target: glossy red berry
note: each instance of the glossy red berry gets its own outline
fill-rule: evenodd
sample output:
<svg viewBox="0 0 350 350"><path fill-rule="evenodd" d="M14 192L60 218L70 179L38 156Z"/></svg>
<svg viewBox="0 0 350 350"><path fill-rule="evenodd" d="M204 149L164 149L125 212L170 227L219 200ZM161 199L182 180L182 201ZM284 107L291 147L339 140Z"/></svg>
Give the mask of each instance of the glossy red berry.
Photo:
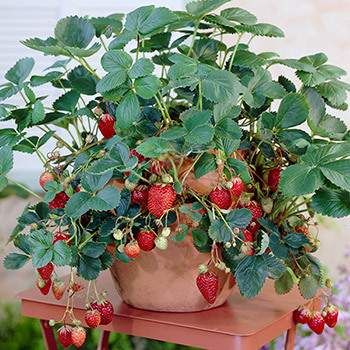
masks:
<svg viewBox="0 0 350 350"><path fill-rule="evenodd" d="M278 167L271 169L268 173L268 185L270 189L274 192L278 189L279 184L281 175L281 168L279 167Z"/></svg>
<svg viewBox="0 0 350 350"><path fill-rule="evenodd" d="M36 284L38 288L43 295L47 295L49 293L52 283L52 282L51 278L45 280L43 279L39 276L37 280Z"/></svg>
<svg viewBox="0 0 350 350"><path fill-rule="evenodd" d="M54 209L63 209L68 201L69 199L68 195L65 192L61 191L63 192L59 192L51 202L49 202L49 209L53 210Z"/></svg>
<svg viewBox="0 0 350 350"><path fill-rule="evenodd" d="M98 123L98 127L103 136L107 139L111 138L116 134L115 129L115 120L111 115L107 114L103 114L100 118Z"/></svg>
<svg viewBox="0 0 350 350"><path fill-rule="evenodd" d="M196 281L197 286L199 290L205 299L209 304L213 304L215 302L217 295L218 291L219 281L217 276L214 272L210 272L208 271L206 272L198 275Z"/></svg>
<svg viewBox="0 0 350 350"><path fill-rule="evenodd" d="M134 242L129 242L124 248L124 253L130 258L135 258L139 256L140 252L140 248L137 241L132 241Z"/></svg>
<svg viewBox="0 0 350 350"><path fill-rule="evenodd" d="M131 201L133 204L137 204L143 209L147 207L148 197L148 193L149 191L148 186L144 185L138 185L131 193Z"/></svg>
<svg viewBox="0 0 350 350"><path fill-rule="evenodd" d="M339 311L337 307L333 305L327 305L323 310L322 312L322 316L324 320L328 327L333 328L336 326L338 319Z"/></svg>
<svg viewBox="0 0 350 350"><path fill-rule="evenodd" d="M39 274L42 279L46 280L50 278L51 278L54 268L53 264L50 262L44 266L37 269L37 270Z"/></svg>
<svg viewBox="0 0 350 350"><path fill-rule="evenodd" d="M244 205L244 207L250 210L252 214L252 220L257 220L263 216L263 210L260 204L253 200L248 203Z"/></svg>
<svg viewBox="0 0 350 350"><path fill-rule="evenodd" d="M113 319L114 309L112 304L108 301L103 301L99 303L96 301L91 304L91 308L99 311L101 316L101 320L100 324L102 325L106 325L110 323Z"/></svg>
<svg viewBox="0 0 350 350"><path fill-rule="evenodd" d="M318 311L311 313L308 319L307 323L310 329L317 334L321 334L323 331L324 330L325 322L320 312Z"/></svg>
<svg viewBox="0 0 350 350"><path fill-rule="evenodd" d="M73 345L78 348L80 348L85 343L86 337L86 332L84 328L79 326L77 326L72 329L72 331L71 336Z"/></svg>
<svg viewBox="0 0 350 350"><path fill-rule="evenodd" d="M232 186L230 190L231 194L236 197L240 197L244 191L245 187L244 183L240 177L236 176L231 179Z"/></svg>
<svg viewBox="0 0 350 350"><path fill-rule="evenodd" d="M293 319L296 324L305 324L307 323L310 316L310 311L307 309L303 307L301 307L293 311Z"/></svg>
<svg viewBox="0 0 350 350"><path fill-rule="evenodd" d="M63 325L58 331L58 339L61 345L65 348L73 344L72 337L72 327L71 327L67 325Z"/></svg>
<svg viewBox="0 0 350 350"><path fill-rule="evenodd" d="M231 194L229 190L224 188L218 187L217 187L211 191L209 195L209 198L211 202L221 209L228 209L231 207L232 201Z"/></svg>
<svg viewBox="0 0 350 350"><path fill-rule="evenodd" d="M138 234L136 239L141 250L146 251L150 251L155 248L155 242L156 236L154 232L152 231L140 231Z"/></svg>
<svg viewBox="0 0 350 350"><path fill-rule="evenodd" d="M95 309L91 309L93 310L87 310L84 317L86 324L91 328L95 328L99 326L101 322L101 315L99 311Z"/></svg>
<svg viewBox="0 0 350 350"><path fill-rule="evenodd" d="M157 184L150 187L148 194L148 198L147 207L149 212L156 217L159 218L168 210L172 208L174 203L176 199L176 193L172 185L169 184L165 185L161 184Z"/></svg>
<svg viewBox="0 0 350 350"><path fill-rule="evenodd" d="M60 231L56 231L54 234L53 240L53 244L59 241L68 241L70 239L70 235L68 233Z"/></svg>

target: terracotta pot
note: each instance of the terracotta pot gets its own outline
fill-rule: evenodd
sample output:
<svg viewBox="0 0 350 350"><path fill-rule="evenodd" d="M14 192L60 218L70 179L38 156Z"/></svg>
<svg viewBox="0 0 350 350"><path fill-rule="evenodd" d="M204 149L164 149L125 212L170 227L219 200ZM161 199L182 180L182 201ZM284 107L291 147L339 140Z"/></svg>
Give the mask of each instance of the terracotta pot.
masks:
<svg viewBox="0 0 350 350"><path fill-rule="evenodd" d="M197 251L193 245L191 236L188 236L184 241L177 243L170 239L168 249L164 251L158 249L154 249L150 252L141 252L141 255L134 261L129 263L117 262L112 266L111 271L118 291L124 302L134 307L144 309L156 311L179 312L191 312L204 310L220 306L227 300L235 284L231 274L215 269L215 271L219 278L219 289L218 296L215 303L211 305L207 303L197 288L196 283L196 278L198 274L198 264L207 264L210 259L210 254L204 254Z"/></svg>

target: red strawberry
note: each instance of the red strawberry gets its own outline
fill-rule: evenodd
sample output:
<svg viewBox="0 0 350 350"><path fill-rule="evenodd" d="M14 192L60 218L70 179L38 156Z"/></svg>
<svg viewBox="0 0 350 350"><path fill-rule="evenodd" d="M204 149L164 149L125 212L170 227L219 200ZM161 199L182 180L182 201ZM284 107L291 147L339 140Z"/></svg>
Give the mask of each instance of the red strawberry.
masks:
<svg viewBox="0 0 350 350"><path fill-rule="evenodd" d="M310 234L309 233L308 227L306 226L298 226L296 227L295 228L295 232L300 233L306 235Z"/></svg>
<svg viewBox="0 0 350 350"><path fill-rule="evenodd" d="M155 248L155 242L156 236L154 232L152 231L140 231L137 237L137 241L140 248L144 251L150 251Z"/></svg>
<svg viewBox="0 0 350 350"><path fill-rule="evenodd" d="M279 185L281 174L281 168L279 167L278 167L271 169L268 173L268 180L267 180L269 188L274 192L276 191Z"/></svg>
<svg viewBox="0 0 350 350"><path fill-rule="evenodd" d="M144 156L139 153L134 149L133 148L130 152L130 155L134 156L138 159L138 163L142 163L147 159Z"/></svg>
<svg viewBox="0 0 350 350"><path fill-rule="evenodd" d="M47 295L49 293L52 283L51 279L49 279L45 280L40 277L38 277L36 284L38 288L43 295Z"/></svg>
<svg viewBox="0 0 350 350"><path fill-rule="evenodd" d="M116 245L115 243L111 243L106 246L106 251L113 256L114 256L114 255L116 251Z"/></svg>
<svg viewBox="0 0 350 350"><path fill-rule="evenodd" d="M137 241L132 241L134 242L129 242L124 248L124 253L130 258L136 258L140 253L140 248Z"/></svg>
<svg viewBox="0 0 350 350"><path fill-rule="evenodd" d="M293 319L296 324L305 324L307 323L310 316L310 314L309 310L303 307L299 307L298 309L294 310L293 315Z"/></svg>
<svg viewBox="0 0 350 350"><path fill-rule="evenodd" d="M250 231L246 229L243 232L244 240L247 242L254 242L255 238L255 234Z"/></svg>
<svg viewBox="0 0 350 350"><path fill-rule="evenodd" d="M199 290L203 296L209 304L213 304L215 301L217 296L218 290L219 280L216 274L210 271L197 275L196 283Z"/></svg>
<svg viewBox="0 0 350 350"><path fill-rule="evenodd" d="M237 176L238 177L234 177L231 179L232 185L232 186L230 190L231 194L236 197L240 197L243 192L245 188L245 186L241 178Z"/></svg>
<svg viewBox="0 0 350 350"><path fill-rule="evenodd" d="M209 198L211 202L221 209L229 209L232 203L232 200L230 191L226 189L219 187L217 187L211 191L209 195Z"/></svg>
<svg viewBox="0 0 350 350"><path fill-rule="evenodd" d="M84 328L79 326L75 327L74 327L71 333L71 337L73 345L78 348L79 348L85 343L86 337L86 332Z"/></svg>
<svg viewBox="0 0 350 350"><path fill-rule="evenodd" d="M37 269L38 272L42 279L46 280L50 278L51 278L54 268L53 264L50 262L44 266Z"/></svg>
<svg viewBox="0 0 350 350"><path fill-rule="evenodd" d="M73 344L72 337L72 327L71 327L67 325L63 325L58 331L58 339L62 346L65 348Z"/></svg>
<svg viewBox="0 0 350 350"><path fill-rule="evenodd" d="M54 209L60 209L64 208L69 199L68 195L65 192L61 191L63 192L59 192L51 202L49 202L49 209L53 210Z"/></svg>
<svg viewBox="0 0 350 350"><path fill-rule="evenodd" d="M40 186L44 189L44 188L47 182L54 181L55 179L54 175L51 173L46 171L40 175L39 182Z"/></svg>
<svg viewBox="0 0 350 350"><path fill-rule="evenodd" d="M176 197L176 193L172 185L169 184L165 185L158 184L150 187L148 195L148 209L151 214L158 218L160 218L167 210L171 209L175 201Z"/></svg>
<svg viewBox="0 0 350 350"><path fill-rule="evenodd" d="M59 241L68 241L70 239L70 235L68 233L60 231L56 231L54 234L53 240L53 244L54 244Z"/></svg>
<svg viewBox="0 0 350 350"><path fill-rule="evenodd" d="M323 331L324 330L325 322L320 312L318 311L311 313L308 319L307 323L310 329L317 334L321 334Z"/></svg>
<svg viewBox="0 0 350 350"><path fill-rule="evenodd" d="M113 318L114 310L113 305L108 301L104 301L100 303L99 303L95 301L91 304L91 308L99 311L101 316L101 320L100 324L102 325L106 325L112 322Z"/></svg>
<svg viewBox="0 0 350 350"><path fill-rule="evenodd" d="M164 162L156 160L154 160L151 165L150 170L151 173L159 176L161 175L164 168Z"/></svg>
<svg viewBox="0 0 350 350"><path fill-rule="evenodd" d="M337 307L333 305L328 305L323 309L322 314L322 316L325 322L330 328L334 328L336 326L338 319L339 312Z"/></svg>
<svg viewBox="0 0 350 350"><path fill-rule="evenodd" d="M115 120L111 115L107 114L103 114L100 118L98 123L98 127L103 136L107 139L111 138L116 134L115 129Z"/></svg>
<svg viewBox="0 0 350 350"><path fill-rule="evenodd" d="M248 225L247 230L248 230L253 234L257 233L258 229L259 231L260 225L258 222L254 221L253 221Z"/></svg>
<svg viewBox="0 0 350 350"><path fill-rule="evenodd" d="M244 207L250 210L252 214L252 220L256 220L262 217L263 215L263 210L259 203L258 203L255 201L250 201L250 202L244 205Z"/></svg>
<svg viewBox="0 0 350 350"><path fill-rule="evenodd" d="M142 208L146 208L147 207L148 195L148 187L145 185L138 185L131 193L131 201L133 204L137 204L141 206Z"/></svg>
<svg viewBox="0 0 350 350"><path fill-rule="evenodd" d="M101 315L99 311L95 309L91 309L93 310L87 310L84 317L85 319L86 324L91 328L95 328L99 326L101 322Z"/></svg>
<svg viewBox="0 0 350 350"><path fill-rule="evenodd" d="M54 279L52 287L52 291L54 296L56 300L60 300L62 298L66 288L65 285L64 281L63 281L59 279Z"/></svg>

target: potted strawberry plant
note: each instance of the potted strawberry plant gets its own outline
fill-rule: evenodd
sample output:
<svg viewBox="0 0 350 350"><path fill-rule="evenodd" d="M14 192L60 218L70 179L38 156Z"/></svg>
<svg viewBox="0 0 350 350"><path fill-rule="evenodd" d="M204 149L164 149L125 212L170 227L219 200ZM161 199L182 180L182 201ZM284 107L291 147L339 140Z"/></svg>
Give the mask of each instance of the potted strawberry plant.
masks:
<svg viewBox="0 0 350 350"><path fill-rule="evenodd" d="M288 293L295 284L306 299L313 298L320 289L324 294L331 286L325 267L311 254L319 248L317 214L341 218L350 214L350 152L349 133L344 122L332 115L333 109L346 110L349 85L341 79L346 71L327 63L327 55L320 53L300 58L285 59L272 52L253 52L249 44L260 36L279 38L284 36L283 31L272 24L258 23L254 14L239 8L217 9L228 0L189 2L185 11L172 11L164 7L144 6L124 16L117 14L97 18L72 16L62 19L56 25L53 36L46 39L33 38L22 41L27 47L60 58L43 73L31 75L34 64L33 58L20 59L5 75L6 83L0 88L0 120L13 122L12 127L0 129L0 189L13 181L7 176L13 165L13 152L36 153L44 167L39 181L45 195L26 207L10 237L17 250L4 258L5 268L18 269L30 260L37 274L37 286L44 295L52 291L56 299L67 298L67 310L60 321L59 339L63 345L83 345L85 331L74 318L72 298L77 293L86 293L87 303L86 324L92 327L110 322L113 306L94 283L103 270L111 269L119 293L126 302L137 307L155 310L186 311L201 310L221 305L227 298L235 284L244 297L252 298L258 295L267 279L274 279L277 294ZM273 76L269 68L280 64L296 72L295 83L281 75ZM296 320L313 319L318 324L324 322L317 310L299 310ZM37 87L55 87L60 95L54 101ZM60 266L69 266L71 272L68 280L61 278ZM101 54L101 66L91 66L91 56ZM13 105L8 99L17 94L24 100L21 105ZM53 147L48 154L42 150L48 140ZM77 277L89 281L84 290Z"/></svg>

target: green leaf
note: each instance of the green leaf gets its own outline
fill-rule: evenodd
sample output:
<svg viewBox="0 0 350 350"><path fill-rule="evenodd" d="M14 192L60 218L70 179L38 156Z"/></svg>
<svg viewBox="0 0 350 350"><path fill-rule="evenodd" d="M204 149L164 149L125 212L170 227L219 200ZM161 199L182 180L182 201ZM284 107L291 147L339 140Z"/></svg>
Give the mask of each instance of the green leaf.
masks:
<svg viewBox="0 0 350 350"><path fill-rule="evenodd" d="M285 196L289 197L296 196L313 193L315 191L323 185L323 180L319 169L316 168L307 164L296 164L286 168L282 173L279 188Z"/></svg>
<svg viewBox="0 0 350 350"><path fill-rule="evenodd" d="M80 193L76 193L70 198L65 207L65 212L67 216L76 219L78 218L85 213L90 209L90 201L92 197L90 193L84 192L78 192Z"/></svg>
<svg viewBox="0 0 350 350"><path fill-rule="evenodd" d="M240 33L250 33L259 36L273 37L280 38L284 37L284 32L279 28L278 27L271 24L263 23L260 23L251 25L246 25L242 24L242 25L235 26L235 30Z"/></svg>
<svg viewBox="0 0 350 350"><path fill-rule="evenodd" d="M34 104L32 114L32 124L35 125L45 119L45 109L43 103L39 100L37 100Z"/></svg>
<svg viewBox="0 0 350 350"><path fill-rule="evenodd" d="M244 183L250 183L251 181L251 177L249 172L248 165L243 161L237 159L231 158L230 158L227 160L228 166L234 170L235 170L236 174L240 176Z"/></svg>
<svg viewBox="0 0 350 350"><path fill-rule="evenodd" d="M217 166L216 163L216 157L212 154L208 153L204 153L197 162L194 167L194 173L196 178L199 178L205 175L210 172L215 171Z"/></svg>
<svg viewBox="0 0 350 350"><path fill-rule="evenodd" d="M350 192L345 191L341 190L322 188L316 192L312 199L311 207L319 214L331 217L338 218L344 217L350 215Z"/></svg>
<svg viewBox="0 0 350 350"><path fill-rule="evenodd" d="M62 241L57 241L53 246L53 255L52 262L57 266L65 266L70 264L71 258L71 252L69 247L66 242Z"/></svg>
<svg viewBox="0 0 350 350"><path fill-rule="evenodd" d="M15 95L19 92L20 88L19 87L12 84L7 84L6 86L1 89L0 90L0 102Z"/></svg>
<svg viewBox="0 0 350 350"><path fill-rule="evenodd" d="M186 9L189 13L197 18L200 18L209 13L215 10L224 4L230 1L228 0L198 0L196 1L192 1L186 4Z"/></svg>
<svg viewBox="0 0 350 350"><path fill-rule="evenodd" d="M96 78L92 76L86 68L82 66L78 66L76 67L70 71L67 77L72 87L73 88L80 93L87 95L95 95L96 93Z"/></svg>
<svg viewBox="0 0 350 350"><path fill-rule="evenodd" d="M252 219L252 215L250 210L243 208L241 209L235 209L231 211L227 214L226 219L231 228L238 228L242 229L247 227L251 221Z"/></svg>
<svg viewBox="0 0 350 350"><path fill-rule="evenodd" d="M279 233L272 233L269 238L270 238L269 246L275 256L281 259L286 259L288 256L289 249L288 248L285 244L280 238Z"/></svg>
<svg viewBox="0 0 350 350"><path fill-rule="evenodd" d="M277 294L282 295L289 293L293 288L294 284L294 279L291 271L288 267L285 272L279 279L275 281L275 290Z"/></svg>
<svg viewBox="0 0 350 350"><path fill-rule="evenodd" d="M8 185L8 181L6 177L4 175L0 175L0 192L4 190Z"/></svg>
<svg viewBox="0 0 350 350"><path fill-rule="evenodd" d="M90 208L97 211L105 211L113 209L117 207L119 203L120 199L120 191L116 188L112 186L107 186L90 199L89 204Z"/></svg>
<svg viewBox="0 0 350 350"><path fill-rule="evenodd" d="M156 137L152 137L147 139L136 148L136 151L144 156L148 158L156 158L163 154L164 154L172 150L172 148L168 141L164 140L161 138Z"/></svg>
<svg viewBox="0 0 350 350"><path fill-rule="evenodd" d="M269 63L272 65L276 64L280 64L288 67L306 72L314 73L316 70L314 66L312 64L306 63L296 59L274 59Z"/></svg>
<svg viewBox="0 0 350 350"><path fill-rule="evenodd" d="M53 255L53 251L51 247L47 248L40 246L36 247L34 247L32 251L32 261L34 268L38 268L42 267L46 265L51 261L52 261Z"/></svg>
<svg viewBox="0 0 350 350"><path fill-rule="evenodd" d="M77 16L72 16L61 19L57 22L55 29L55 36L58 41L67 46L72 47L82 48L83 49L87 47L92 40L95 35L95 30L92 24L86 18L82 18Z"/></svg>
<svg viewBox="0 0 350 350"><path fill-rule="evenodd" d="M207 125L203 125L195 128L190 131L185 137L186 144L192 149L200 149L211 142L214 136L214 128L211 126Z"/></svg>
<svg viewBox="0 0 350 350"><path fill-rule="evenodd" d="M130 151L128 147L124 144L120 142L119 142L115 144L114 144L110 151L110 157L114 160L115 160L117 164L116 167L119 171L128 171L136 167L137 163L137 158L133 156L130 155Z"/></svg>
<svg viewBox="0 0 350 350"><path fill-rule="evenodd" d="M300 248L304 245L308 243L309 243L309 241L307 237L305 235L297 233L289 233L285 236L284 240L286 244L295 249L299 249Z"/></svg>
<svg viewBox="0 0 350 350"><path fill-rule="evenodd" d="M119 163L114 160L107 157L108 158L103 158L94 162L88 169L88 172L92 174L100 175L105 173L117 167Z"/></svg>
<svg viewBox="0 0 350 350"><path fill-rule="evenodd" d="M194 245L199 248L203 248L207 246L209 238L207 232L201 229L200 229L197 228L192 230L192 236Z"/></svg>
<svg viewBox="0 0 350 350"><path fill-rule="evenodd" d="M132 62L132 57L127 53L121 50L110 50L104 54L101 60L102 67L108 72L112 72L122 70L122 69L126 71L127 70L131 67L133 60Z"/></svg>
<svg viewBox="0 0 350 350"><path fill-rule="evenodd" d="M80 95L77 91L71 90L66 93L58 98L53 104L53 108L56 110L62 111L73 112L78 102Z"/></svg>
<svg viewBox="0 0 350 350"><path fill-rule="evenodd" d="M81 184L86 191L90 192L94 192L104 187L112 177L114 171L110 170L105 173L101 175L90 174L86 172L82 174L81 179Z"/></svg>
<svg viewBox="0 0 350 350"><path fill-rule="evenodd" d="M110 37L112 33L117 34L121 32L123 26L122 21L123 15L117 14L112 14L112 15L105 17L94 17L90 19L90 21L93 25L95 29L97 37L101 37L103 35L107 36L105 37Z"/></svg>
<svg viewBox="0 0 350 350"><path fill-rule="evenodd" d="M105 251L106 247L106 245L105 243L97 242L87 242L89 243L85 244L81 251L83 255L93 258L97 258L101 256Z"/></svg>
<svg viewBox="0 0 350 350"><path fill-rule="evenodd" d="M184 127L189 131L193 130L194 129L199 126L205 125L209 125L212 114L210 111L200 111L196 109L190 109L181 114L181 118L183 122Z"/></svg>
<svg viewBox="0 0 350 350"><path fill-rule="evenodd" d="M251 13L243 9L234 7L236 8L228 8L221 11L220 15L226 19L232 21L237 22L243 24L252 25L256 23L257 22L257 18Z"/></svg>
<svg viewBox="0 0 350 350"><path fill-rule="evenodd" d="M24 82L31 72L34 66L34 59L32 58L24 58L20 60L5 74L5 78L13 83L17 85L19 85Z"/></svg>
<svg viewBox="0 0 350 350"><path fill-rule="evenodd" d="M140 106L139 101L135 93L130 90L124 97L121 102L118 106L116 110L116 115L118 115L118 121L117 126L121 129L127 129L131 127L135 122L139 121L141 114Z"/></svg>
<svg viewBox="0 0 350 350"><path fill-rule="evenodd" d="M145 99L150 99L155 96L159 89L161 85L160 81L157 77L153 75L143 77L135 79L135 90L137 94L141 97Z"/></svg>
<svg viewBox="0 0 350 350"><path fill-rule="evenodd" d="M154 65L152 61L150 59L144 58L140 58L140 59L136 61L132 67L129 72L129 76L131 79L135 79L147 76L153 73L154 69Z"/></svg>
<svg viewBox="0 0 350 350"><path fill-rule="evenodd" d="M96 91L103 94L104 93L108 91L112 90L120 86L125 82L127 78L127 74L125 70L122 69L118 71L116 70L107 74L100 80L98 82L96 86Z"/></svg>
<svg viewBox="0 0 350 350"><path fill-rule="evenodd" d="M209 228L208 233L210 238L217 242L227 242L231 240L232 238L232 232L228 226L221 220L219 219L215 219L211 224Z"/></svg>
<svg viewBox="0 0 350 350"><path fill-rule="evenodd" d="M281 102L278 112L277 117L280 124L283 128L289 128L301 124L307 119L309 111L308 105L306 100L304 96L300 94L296 93L291 93L284 98Z"/></svg>
<svg viewBox="0 0 350 350"><path fill-rule="evenodd" d="M331 82L326 82L318 85L316 88L320 95L324 97L328 104L335 108L339 108L341 109L343 104L347 102L347 92L343 85L339 84L338 81L329 81Z"/></svg>
<svg viewBox="0 0 350 350"><path fill-rule="evenodd" d="M86 280L91 281L89 280L94 280L99 276L101 269L101 263L100 259L97 259L86 256L80 253L77 271L79 276L80 276Z"/></svg>
<svg viewBox="0 0 350 350"><path fill-rule="evenodd" d="M307 276L302 277L299 282L299 290L301 294L305 299L309 299L313 298L316 294L319 288L319 284L315 276L311 275L307 275Z"/></svg>
<svg viewBox="0 0 350 350"><path fill-rule="evenodd" d="M173 240L176 242L181 242L185 239L189 232L189 227L185 224L180 224L179 228L175 236L172 237L172 241Z"/></svg>
<svg viewBox="0 0 350 350"><path fill-rule="evenodd" d="M6 145L7 146L2 146L0 149L0 175L5 175L12 169L13 165L13 154L12 150L10 146Z"/></svg>
<svg viewBox="0 0 350 350"><path fill-rule="evenodd" d="M40 86L49 82L55 81L61 79L64 74L64 73L57 71L52 71L43 76L37 76L35 75L30 78L30 83L32 87L35 87Z"/></svg>
<svg viewBox="0 0 350 350"><path fill-rule="evenodd" d="M323 175L331 182L337 186L345 190L350 192L350 159L343 159L321 165L320 169L321 169Z"/></svg>
<svg viewBox="0 0 350 350"><path fill-rule="evenodd" d="M9 253L4 259L4 260L3 264L6 269L12 270L16 270L24 266L27 261L29 260L29 256L21 254L15 253Z"/></svg>

